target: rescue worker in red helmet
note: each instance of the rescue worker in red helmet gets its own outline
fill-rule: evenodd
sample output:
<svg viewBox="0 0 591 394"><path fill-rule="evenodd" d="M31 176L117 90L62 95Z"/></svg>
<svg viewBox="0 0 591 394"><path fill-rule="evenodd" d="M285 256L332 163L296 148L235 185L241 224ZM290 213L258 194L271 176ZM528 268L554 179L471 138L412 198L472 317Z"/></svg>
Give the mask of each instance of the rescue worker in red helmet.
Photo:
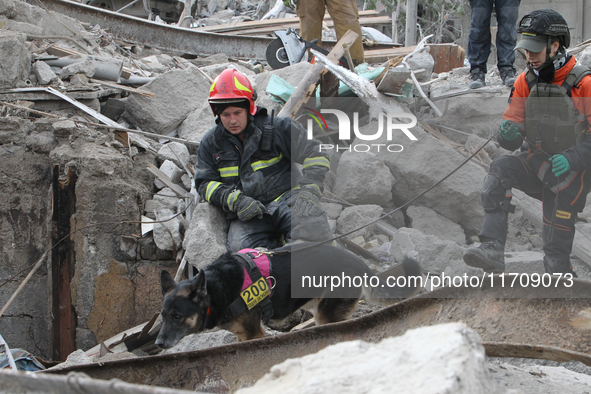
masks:
<svg viewBox="0 0 591 394"><path fill-rule="evenodd" d="M205 134L199 147L195 178L196 189L205 200L222 208L229 218L227 249L235 252L244 248L265 247L270 249L278 247L294 238L315 241L329 239L331 235L326 214L318 204L322 194L324 177L330 166L327 154L320 152L320 143L315 140L308 140L306 131L299 123L288 118L270 116L265 109L255 105L256 95L246 75L233 68L227 68L215 79L210 90L209 100L217 125ZM301 172L296 168L296 163L304 165ZM295 186L292 191L292 181Z"/></svg>
<svg viewBox="0 0 591 394"><path fill-rule="evenodd" d="M504 114L497 139L501 146L512 151L522 147L521 154L504 156L492 162L489 174L485 177L481 199L485 214L480 234L481 246L466 249L463 257L466 264L483 269L488 272L504 272L504 249L508 225L508 213L514 210L511 200L511 189L514 187L543 202L543 234L544 266L547 274L574 274L569 257L573 245L577 212L583 211L590 187L591 153L591 104L588 100L591 95L591 78L589 69L579 64L566 50L570 44L570 34L566 21L557 11L542 8L525 15L519 23L518 32L523 35L516 47L524 50L528 61L527 70L518 76L511 93L508 106Z"/></svg>

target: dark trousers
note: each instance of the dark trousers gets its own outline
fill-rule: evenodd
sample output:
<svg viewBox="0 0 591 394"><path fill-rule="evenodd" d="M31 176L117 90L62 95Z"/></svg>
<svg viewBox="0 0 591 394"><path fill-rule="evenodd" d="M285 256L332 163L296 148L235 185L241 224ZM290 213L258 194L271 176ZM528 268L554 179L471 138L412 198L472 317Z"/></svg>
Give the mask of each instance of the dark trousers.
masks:
<svg viewBox="0 0 591 394"><path fill-rule="evenodd" d="M577 213L583 211L590 186L589 172L585 171L572 171L557 178L552 172L551 165L544 159L548 156L524 152L517 156L511 155L494 160L490 167L490 172L496 175L499 180L508 179L510 185L541 201L543 205L543 237L544 245L543 249L546 256L553 257L568 258L571 252L575 231L575 221ZM506 238L508 223L508 212L498 209L495 213L485 213L482 229L480 235L498 240L504 243ZM506 195L497 199L511 200L510 190L506 190Z"/></svg>
<svg viewBox="0 0 591 394"><path fill-rule="evenodd" d="M471 66L471 70L477 68L487 73L487 60L489 56L491 48L491 34L490 27L492 11L495 6L498 28L496 37L497 55L497 66L499 70L506 68L513 68L515 57L514 49L516 44L517 36L516 25L520 0L470 0L471 12L471 27L469 35L468 50L468 59Z"/></svg>
<svg viewBox="0 0 591 394"><path fill-rule="evenodd" d="M266 205L266 211L262 219L255 218L246 222L236 219L231 221L228 228L227 249L234 252L247 248L263 247L269 249L275 249L292 240L322 241L332 237L326 213L324 211L320 214L312 217L301 217L293 216L291 211L292 199L297 198L298 191L288 191L277 200Z"/></svg>
<svg viewBox="0 0 591 394"><path fill-rule="evenodd" d="M255 218L245 222L237 219L231 221L228 229L227 248L229 251L236 252L242 249L247 248L264 247L268 249L275 249L291 239L291 217L290 196L291 192L286 192L278 201L274 201L266 205L267 209L262 219Z"/></svg>

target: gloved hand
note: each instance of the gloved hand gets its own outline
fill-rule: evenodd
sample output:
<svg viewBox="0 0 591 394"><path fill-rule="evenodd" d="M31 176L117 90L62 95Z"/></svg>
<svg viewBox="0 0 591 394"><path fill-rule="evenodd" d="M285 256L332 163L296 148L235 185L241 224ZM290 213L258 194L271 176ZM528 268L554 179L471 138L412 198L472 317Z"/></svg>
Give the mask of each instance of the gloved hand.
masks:
<svg viewBox="0 0 591 394"><path fill-rule="evenodd" d="M549 159L552 163L552 171L556 177L558 177L570 171L570 165L566 157L561 154L556 154Z"/></svg>
<svg viewBox="0 0 591 394"><path fill-rule="evenodd" d="M518 126L513 122L509 120L505 120L501 123L500 130L500 134L505 140L510 141L514 140L515 139L519 136L520 136L520 130Z"/></svg>
<svg viewBox="0 0 591 394"><path fill-rule="evenodd" d="M236 190L230 193L226 201L229 210L236 213L240 221L249 221L255 217L255 216L262 220L266 208L261 202L243 194L240 190Z"/></svg>
<svg viewBox="0 0 591 394"><path fill-rule="evenodd" d="M283 3L286 7L291 8L293 10L295 10L297 2L297 0L284 0Z"/></svg>
<svg viewBox="0 0 591 394"><path fill-rule="evenodd" d="M322 210L319 205L322 192L319 186L312 183L301 186L301 190L296 198L292 209L295 214L301 217L312 216L316 216L322 213Z"/></svg>

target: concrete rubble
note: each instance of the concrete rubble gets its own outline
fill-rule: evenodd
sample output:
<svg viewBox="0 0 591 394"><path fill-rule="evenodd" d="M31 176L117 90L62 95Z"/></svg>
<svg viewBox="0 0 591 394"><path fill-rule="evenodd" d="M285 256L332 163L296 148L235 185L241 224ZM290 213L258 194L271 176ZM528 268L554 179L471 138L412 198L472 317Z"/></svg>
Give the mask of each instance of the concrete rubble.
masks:
<svg viewBox="0 0 591 394"><path fill-rule="evenodd" d="M288 394L337 392L342 393L358 393L362 392L389 393L394 389L398 393L418 393L456 394L499 393L500 389L487 369L485 354L478 335L459 322L445 325L426 327L407 331L404 335L385 339L376 344L359 341L346 342L328 347L315 354L288 360L271 368L269 372L252 387L238 390L236 394L269 393L280 392Z"/></svg>
<svg viewBox="0 0 591 394"><path fill-rule="evenodd" d="M132 327L148 322L161 308L160 270L165 269L174 274L182 262L187 262L189 277L226 251L226 219L222 212L199 198L192 183L198 142L215 123L207 98L212 79L229 66L245 72L258 93L257 104L279 113L285 100L269 92L276 80L295 88L314 65L306 62L275 70L219 54L189 60L178 54L113 40L105 30L18 0L0 0L0 59L11 59L0 66L0 159L3 163L0 180L0 243L2 247L0 300L6 303L30 267L56 238L58 212L71 232L69 266L64 268L51 256L0 319L0 332L11 346L25 348L45 359L69 359L70 365L98 361L82 353ZM492 70L487 77L488 90L466 95L470 72L466 66L435 74L436 63L428 47L409 56L405 65L371 63L366 70L377 73L375 86L385 103L385 94L402 94L392 105L419 118L419 124L409 129L418 141L404 142L404 155L373 148L363 154L346 151L333 154L322 201L334 235L340 235L381 218L379 222L348 235L345 239L370 253L360 256L378 273L396 267L407 255L418 259L425 274L480 275L483 271L465 266L462 259L463 248L476 242L483 215L480 199L481 184L491 160L509 153L493 142L451 177L410 205L383 217L441 180L481 146L491 134L491 126L501 118L509 91ZM363 392L390 392L394 381L401 392L474 393L526 393L494 376L510 367L487 364L479 337L461 323L415 330L377 344L350 342L329 347L316 354L279 364L254 386L238 392ZM511 214L507 250L507 272L543 273L540 210L528 196L515 193L516 212ZM216 1L201 9L200 28L233 21L237 5L244 15L265 15L274 4ZM199 338L188 337L165 354L231 344L236 339L226 331L213 331ZM572 261L579 278L591 280L591 254L576 245ZM445 113L438 118L424 101L418 106L408 105L418 93L409 76L414 71L434 104ZM60 315L60 327L72 331L71 343L56 350L60 342L52 334L53 315ZM68 211L55 212L52 201L71 185ZM543 371L553 387L572 375L555 369ZM591 240L591 224L577 223L579 245ZM583 64L591 65L591 48L575 54ZM55 89L81 104L78 108L50 92ZM63 292L69 295L65 305L47 303ZM157 349L137 349L134 357L157 353ZM591 216L590 206L580 215L587 223ZM67 288L59 288L59 274L66 280ZM589 385L587 374L576 384ZM385 136L371 143L387 144ZM516 367L511 374L526 373ZM294 389L293 381L305 382ZM56 118L33 112L42 111Z"/></svg>

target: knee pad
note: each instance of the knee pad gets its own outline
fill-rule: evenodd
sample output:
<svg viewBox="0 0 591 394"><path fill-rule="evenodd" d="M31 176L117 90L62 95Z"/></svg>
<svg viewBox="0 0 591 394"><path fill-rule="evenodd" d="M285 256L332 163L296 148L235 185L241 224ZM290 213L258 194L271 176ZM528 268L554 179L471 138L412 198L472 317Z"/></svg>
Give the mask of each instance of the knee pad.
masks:
<svg viewBox="0 0 591 394"><path fill-rule="evenodd" d="M484 180L481 196L481 203L486 213L494 213L502 211L509 212L514 212L515 206L510 204L511 198L507 196L507 191L511 189L511 183L509 179L502 178L497 174L492 172L487 174Z"/></svg>

